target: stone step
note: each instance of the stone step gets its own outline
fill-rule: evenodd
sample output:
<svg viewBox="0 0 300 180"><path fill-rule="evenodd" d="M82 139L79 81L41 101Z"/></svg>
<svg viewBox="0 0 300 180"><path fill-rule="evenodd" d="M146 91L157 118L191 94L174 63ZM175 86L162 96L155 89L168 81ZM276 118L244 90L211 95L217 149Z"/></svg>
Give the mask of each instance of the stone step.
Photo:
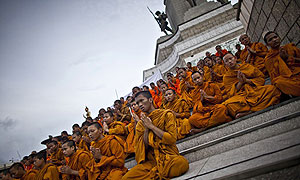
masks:
<svg viewBox="0 0 300 180"><path fill-rule="evenodd" d="M299 117L300 113L300 98L296 98L281 103L277 105L233 121L208 130L204 132L188 137L177 142L177 146L181 154L185 156L190 163L196 162L201 160L221 153L239 148L243 146L248 145L267 138L281 134L300 127ZM133 158L126 160L125 167L130 168L137 164Z"/></svg>

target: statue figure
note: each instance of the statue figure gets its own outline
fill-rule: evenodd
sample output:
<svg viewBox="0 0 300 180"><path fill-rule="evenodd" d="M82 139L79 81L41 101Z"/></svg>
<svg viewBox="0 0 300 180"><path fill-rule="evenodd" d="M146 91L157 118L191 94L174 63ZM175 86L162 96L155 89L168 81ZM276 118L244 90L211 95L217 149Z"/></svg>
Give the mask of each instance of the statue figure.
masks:
<svg viewBox="0 0 300 180"><path fill-rule="evenodd" d="M150 12L153 16L159 25L162 32L163 32L167 35L168 35L167 31L171 32L172 33L173 33L172 29L168 26L167 17L167 15L163 12L161 13L160 11L156 11L155 15L153 13L149 8L150 7L147 7ZM155 17L156 14L157 17Z"/></svg>
<svg viewBox="0 0 300 180"><path fill-rule="evenodd" d="M82 116L86 119L87 118L91 118L91 114L88 107L86 105L85 109L86 115L84 115Z"/></svg>

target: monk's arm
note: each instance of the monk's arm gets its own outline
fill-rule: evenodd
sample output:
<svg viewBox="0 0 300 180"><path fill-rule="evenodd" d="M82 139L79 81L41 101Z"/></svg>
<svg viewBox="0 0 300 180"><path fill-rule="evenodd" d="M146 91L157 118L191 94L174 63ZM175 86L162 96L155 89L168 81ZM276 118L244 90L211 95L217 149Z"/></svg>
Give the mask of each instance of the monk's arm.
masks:
<svg viewBox="0 0 300 180"><path fill-rule="evenodd" d="M116 125L115 128L109 129L109 133L110 135L117 134L125 134L125 132L122 126L120 125Z"/></svg>
<svg viewBox="0 0 300 180"><path fill-rule="evenodd" d="M268 49L264 44L260 43L256 46L258 46L256 49L256 54L255 52L256 55L264 58L268 52Z"/></svg>
<svg viewBox="0 0 300 180"><path fill-rule="evenodd" d="M145 149L148 149L149 141L148 137L149 131L149 129L145 127L144 134L143 133L143 138L145 146Z"/></svg>

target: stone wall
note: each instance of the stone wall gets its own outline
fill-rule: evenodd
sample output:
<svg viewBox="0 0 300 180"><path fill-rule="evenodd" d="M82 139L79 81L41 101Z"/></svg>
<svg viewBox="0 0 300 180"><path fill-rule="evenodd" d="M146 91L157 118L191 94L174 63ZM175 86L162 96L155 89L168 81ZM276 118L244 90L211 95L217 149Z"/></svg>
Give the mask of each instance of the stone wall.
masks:
<svg viewBox="0 0 300 180"><path fill-rule="evenodd" d="M266 31L276 31L282 39L282 43L286 44L291 42L296 44L299 48L300 46L300 1L298 0L255 0L252 9L250 17L246 31L248 35L249 34L253 41L263 42L262 33Z"/></svg>

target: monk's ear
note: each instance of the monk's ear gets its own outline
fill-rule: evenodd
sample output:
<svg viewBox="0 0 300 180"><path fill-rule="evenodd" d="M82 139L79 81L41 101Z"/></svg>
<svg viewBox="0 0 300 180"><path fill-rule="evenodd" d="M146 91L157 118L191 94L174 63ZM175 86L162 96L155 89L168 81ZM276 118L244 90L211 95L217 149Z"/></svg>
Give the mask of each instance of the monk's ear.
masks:
<svg viewBox="0 0 300 180"><path fill-rule="evenodd" d="M149 98L149 102L152 103L153 103L153 98Z"/></svg>
<svg viewBox="0 0 300 180"><path fill-rule="evenodd" d="M72 151L75 151L75 146L71 146Z"/></svg>

